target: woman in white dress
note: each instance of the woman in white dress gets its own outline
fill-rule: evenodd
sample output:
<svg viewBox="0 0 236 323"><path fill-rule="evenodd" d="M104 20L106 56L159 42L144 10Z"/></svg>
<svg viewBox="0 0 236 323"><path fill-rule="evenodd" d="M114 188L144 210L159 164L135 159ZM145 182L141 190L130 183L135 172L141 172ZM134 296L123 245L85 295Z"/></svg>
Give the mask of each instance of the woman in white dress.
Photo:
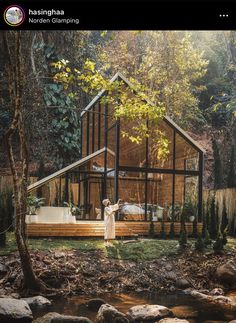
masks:
<svg viewBox="0 0 236 323"><path fill-rule="evenodd" d="M115 212L118 211L119 207L120 199L116 204L112 205L109 199L104 199L102 202L105 207L104 210L104 223L105 227L104 234L104 239L106 244L110 242L108 241L115 239Z"/></svg>

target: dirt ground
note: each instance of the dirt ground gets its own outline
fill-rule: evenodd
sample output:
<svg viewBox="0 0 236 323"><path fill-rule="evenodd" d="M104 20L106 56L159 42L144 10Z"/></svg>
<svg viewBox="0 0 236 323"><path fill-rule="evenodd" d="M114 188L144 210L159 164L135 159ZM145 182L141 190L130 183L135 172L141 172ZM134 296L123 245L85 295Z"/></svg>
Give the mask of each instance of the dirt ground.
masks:
<svg viewBox="0 0 236 323"><path fill-rule="evenodd" d="M55 288L60 295L100 295L106 292L119 293L138 292L142 291L169 292L173 292L177 289L183 289L190 287L197 289L205 289L210 290L217 287L223 287L217 281L215 274L217 266L226 262L231 259L236 260L236 251L226 252L222 255L215 255L212 253L202 254L192 250L187 250L177 256L164 256L155 260L147 261L116 260L107 258L101 250L84 251L74 250L69 251L35 251L31 253L33 266L36 273L49 287ZM22 284L22 275L19 258L17 253L13 253L9 255L0 257L0 295L22 294L21 288Z"/></svg>

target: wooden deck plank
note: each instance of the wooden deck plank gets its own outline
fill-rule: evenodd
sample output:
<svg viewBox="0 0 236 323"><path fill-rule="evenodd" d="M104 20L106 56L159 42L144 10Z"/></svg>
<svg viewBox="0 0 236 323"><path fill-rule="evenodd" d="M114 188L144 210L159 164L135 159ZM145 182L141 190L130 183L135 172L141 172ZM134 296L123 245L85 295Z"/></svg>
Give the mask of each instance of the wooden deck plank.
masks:
<svg viewBox="0 0 236 323"><path fill-rule="evenodd" d="M70 237L103 237L104 233L104 223L97 221L82 221L75 224L48 224L36 223L27 225L27 233L28 237L63 237L61 236ZM124 222L116 221L116 237L130 237L138 235L142 236L146 236L149 234L150 222L141 222L137 221L133 222ZM154 223L154 230L158 235L161 231L161 224L161 222ZM192 233L193 223L186 223L186 229L188 233ZM176 235L178 235L180 231L180 223L175 223L174 230ZM166 234L169 234L170 228L170 223L165 222L164 225ZM201 232L202 228L202 223L198 223L198 232Z"/></svg>

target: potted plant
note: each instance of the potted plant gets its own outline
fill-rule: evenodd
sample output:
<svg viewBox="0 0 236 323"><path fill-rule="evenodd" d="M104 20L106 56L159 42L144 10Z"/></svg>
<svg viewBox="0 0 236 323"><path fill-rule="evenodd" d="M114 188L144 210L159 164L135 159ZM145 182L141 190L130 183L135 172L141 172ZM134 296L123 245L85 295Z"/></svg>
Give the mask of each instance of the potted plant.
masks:
<svg viewBox="0 0 236 323"><path fill-rule="evenodd" d="M163 218L163 214L164 208L163 208L158 205L156 209L156 213L157 217L158 220L162 220Z"/></svg>
<svg viewBox="0 0 236 323"><path fill-rule="evenodd" d="M191 222L193 222L195 218L196 212L196 208L191 200L192 199L188 199L184 204L183 207L182 212L185 218L186 219L190 221Z"/></svg>
<svg viewBox="0 0 236 323"><path fill-rule="evenodd" d="M157 205L152 205L150 209L150 210L152 214L152 220L155 221L162 220L163 218L163 210L165 209Z"/></svg>
<svg viewBox="0 0 236 323"><path fill-rule="evenodd" d="M69 215L73 216L73 219L72 217L71 222L69 218L67 218L68 221L66 222L76 223L76 216L80 215L80 208L75 205L74 204L70 202L68 203L69 202L64 202L64 205L69 208L69 210L70 214L68 214L69 217Z"/></svg>
<svg viewBox="0 0 236 323"><path fill-rule="evenodd" d="M157 218L155 212L155 206L151 204L147 204L147 212L148 218L151 222L156 221L157 221ZM145 206L146 205L142 206L145 210Z"/></svg>
<svg viewBox="0 0 236 323"><path fill-rule="evenodd" d="M39 198L35 196L31 195L29 195L27 199L28 213L29 217L28 218L29 222L34 223L38 222L38 218L37 211L44 203L45 198Z"/></svg>
<svg viewBox="0 0 236 323"><path fill-rule="evenodd" d="M175 222L180 220L181 210L181 206L178 204L173 205L175 206L171 205L168 208L167 214L168 218L171 222Z"/></svg>

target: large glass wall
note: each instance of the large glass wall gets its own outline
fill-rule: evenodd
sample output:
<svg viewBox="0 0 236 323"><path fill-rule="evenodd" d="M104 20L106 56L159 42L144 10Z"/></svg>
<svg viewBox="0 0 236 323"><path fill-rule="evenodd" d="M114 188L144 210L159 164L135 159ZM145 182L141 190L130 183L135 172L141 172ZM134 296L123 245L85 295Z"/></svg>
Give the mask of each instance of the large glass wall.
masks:
<svg viewBox="0 0 236 323"><path fill-rule="evenodd" d="M98 103L92 107L82 115L81 121L82 125L82 156L84 157L104 147L105 143L105 133L104 135L105 127L105 109L104 105Z"/></svg>
<svg viewBox="0 0 236 323"><path fill-rule="evenodd" d="M171 217L172 199L173 175L171 174L161 174L157 173L159 174L153 174L154 178L152 178L156 181L150 181L148 184L148 201L152 198L153 194L155 194L153 199L155 208L154 207L153 217L154 215L154 220L161 220L170 221ZM156 193L153 193L155 191L156 189Z"/></svg>
<svg viewBox="0 0 236 323"><path fill-rule="evenodd" d="M174 132L172 128L163 120L161 120L158 125L154 125L150 124L151 135L150 136L148 140L148 159L149 167L153 168L166 169L172 169L173 167L173 142ZM168 153L164 156L160 156L158 153L158 149L160 148L159 141L161 137L166 141Z"/></svg>
<svg viewBox="0 0 236 323"><path fill-rule="evenodd" d="M160 220L163 216L163 211L162 213L163 208L161 205L160 197L161 191L161 186L162 176L161 174L153 173L148 173L147 176L147 220L151 220L152 219L155 221Z"/></svg>
<svg viewBox="0 0 236 323"><path fill-rule="evenodd" d="M133 220L137 221L141 220L145 221L145 179L142 173L136 172L119 172L119 197L122 201L118 219L123 220Z"/></svg>
<svg viewBox="0 0 236 323"><path fill-rule="evenodd" d="M88 155L92 153L94 150L94 124L95 120L94 116L95 116L94 112L94 107L90 110L92 111L88 113L89 117L89 125L88 123L89 131L89 146Z"/></svg>
<svg viewBox="0 0 236 323"><path fill-rule="evenodd" d="M116 203L117 193L122 202L118 217L119 220L134 221L152 220L156 221L179 221L181 212L188 208L189 216L191 208L196 211L199 203L200 181L199 153L190 140L186 139L179 129L170 124L167 119L160 121L159 126L153 125L149 121L150 136L137 143L124 136L123 132L128 130L130 134L135 122L125 122L120 119L120 134L115 133L119 128L114 117L114 107L98 102L82 115L82 157L87 156L106 146L109 150L89 159L86 163L71 171L51 181L40 188L39 195L45 197L45 205L54 206L63 206L65 202L69 202L80 207L80 219L102 219L102 199L109 198L112 203ZM167 139L169 152L164 158L160 158L158 154L159 145L158 141L160 132ZM119 161L116 153L119 148Z"/></svg>
<svg viewBox="0 0 236 323"><path fill-rule="evenodd" d="M43 207L54 207L58 208L76 206L80 208L76 217L78 219L88 219L93 220L102 218L102 211L101 213L102 206L101 204L105 194L105 189L110 192L114 191L114 173L109 172L108 177L112 174L113 180L108 184L109 180L105 181L105 170L104 163L106 154L103 152L88 160L81 165L57 177L50 180L29 194L44 198L43 203ZM109 162L108 166L114 166L114 156L109 154L108 155Z"/></svg>
<svg viewBox="0 0 236 323"><path fill-rule="evenodd" d="M99 129L100 133L100 148L103 148L105 145L105 133L104 135L105 129L105 106L103 104L99 104L99 109L100 121L100 125Z"/></svg>
<svg viewBox="0 0 236 323"><path fill-rule="evenodd" d="M95 105L93 108L93 126L92 130L94 139L93 138L92 152L97 151L99 149L98 146L98 133L99 117L98 105Z"/></svg>
<svg viewBox="0 0 236 323"><path fill-rule="evenodd" d="M107 146L114 154L116 150L116 128L115 124L109 128L107 135Z"/></svg>
<svg viewBox="0 0 236 323"><path fill-rule="evenodd" d="M187 222L192 222L197 218L198 214L198 176L179 175L175 175L175 200L176 220L180 222L180 213L184 214L186 223Z"/></svg>
<svg viewBox="0 0 236 323"><path fill-rule="evenodd" d="M146 138L145 138L139 143L133 142L128 138L125 136L123 136L123 131L127 131L127 127L129 127L130 132L133 125L129 123L128 126L125 122L120 122L120 143L119 162L120 166L139 167L145 167L146 163Z"/></svg>
<svg viewBox="0 0 236 323"><path fill-rule="evenodd" d="M114 154L108 150L106 155L107 157L107 171L113 171L112 173L114 177L115 161L115 154Z"/></svg>
<svg viewBox="0 0 236 323"><path fill-rule="evenodd" d="M176 137L176 145L175 164L175 168L179 170L198 170L199 164L199 154L197 150L180 135L177 132Z"/></svg>

